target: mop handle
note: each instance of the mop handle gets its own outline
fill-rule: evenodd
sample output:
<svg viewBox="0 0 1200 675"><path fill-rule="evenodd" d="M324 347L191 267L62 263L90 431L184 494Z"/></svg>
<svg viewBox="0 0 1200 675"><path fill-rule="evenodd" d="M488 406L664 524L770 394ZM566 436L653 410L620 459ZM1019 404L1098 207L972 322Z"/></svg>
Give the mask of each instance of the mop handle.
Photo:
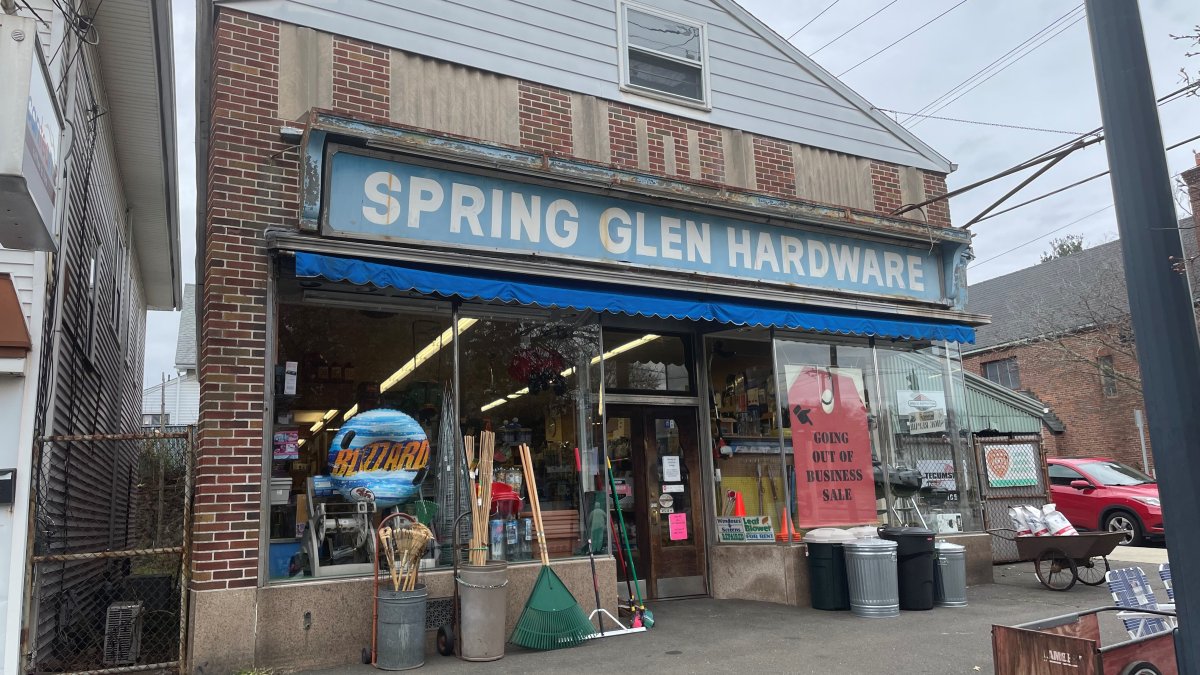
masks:
<svg viewBox="0 0 1200 675"><path fill-rule="evenodd" d="M606 463L608 471L610 486L613 494L614 504L616 507L622 540L629 563L629 571L633 579L633 583L639 606L643 604L637 577L636 567L635 567L623 517L623 512L619 504L619 500L616 493L616 488L615 477L612 468L610 459L606 457Z"/></svg>

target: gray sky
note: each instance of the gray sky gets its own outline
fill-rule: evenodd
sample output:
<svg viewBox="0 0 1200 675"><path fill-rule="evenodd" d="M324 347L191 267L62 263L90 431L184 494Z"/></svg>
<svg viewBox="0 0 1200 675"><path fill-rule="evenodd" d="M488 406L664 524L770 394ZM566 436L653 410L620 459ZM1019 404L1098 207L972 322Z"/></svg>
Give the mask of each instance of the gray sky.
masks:
<svg viewBox="0 0 1200 675"><path fill-rule="evenodd" d="M914 113L1078 5L1075 0L967 0L963 5L845 76L841 79L878 108ZM1085 20L1080 21L935 114L942 117L1069 131L1088 131L1101 125ZM1035 264L1051 238L1079 233L1090 246L1116 237L1116 221L1111 207L1085 218L1113 202L1108 179L1099 180L974 226L977 262L969 271L970 280L979 281ZM820 48L893 0L842 0L791 40L808 54L835 76L954 5L960 0L900 0L826 48ZM986 177L1070 139L1068 135L1017 130L929 119L909 128L960 167L949 179L951 189ZM186 284L195 281L194 157L194 0L173 0L175 37L183 277ZM1155 90L1159 96L1182 86L1179 68L1200 71L1200 57L1186 58L1187 44L1169 38L1200 22L1194 0L1141 0L1141 9ZM178 313L149 313L144 382L158 383L162 372L173 372ZM834 1L741 0L741 4L782 35L789 36ZM1105 170L1107 165L1103 143L1073 154L1020 194L1013 203ZM1197 134L1200 98L1190 97L1159 107L1165 146ZM950 204L955 224L965 222L1021 179L1019 175L956 198ZM1192 148L1200 150L1200 140L1167 153L1172 175L1194 165ZM1079 222L1051 235L1044 234L1081 218Z"/></svg>

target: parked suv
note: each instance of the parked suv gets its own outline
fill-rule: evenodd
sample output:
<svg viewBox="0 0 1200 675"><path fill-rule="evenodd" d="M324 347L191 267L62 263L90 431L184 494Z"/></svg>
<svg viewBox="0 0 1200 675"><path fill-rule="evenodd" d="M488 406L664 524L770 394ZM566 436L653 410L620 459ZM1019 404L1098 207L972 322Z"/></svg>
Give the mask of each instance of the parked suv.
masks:
<svg viewBox="0 0 1200 675"><path fill-rule="evenodd" d="M1139 544L1146 538L1162 538L1164 534L1162 514L1157 483L1155 479L1130 466L1112 460L1100 458L1053 458L1047 460L1051 495L1059 511L1078 529L1116 531L1124 531L1128 535L1121 541L1122 545Z"/></svg>

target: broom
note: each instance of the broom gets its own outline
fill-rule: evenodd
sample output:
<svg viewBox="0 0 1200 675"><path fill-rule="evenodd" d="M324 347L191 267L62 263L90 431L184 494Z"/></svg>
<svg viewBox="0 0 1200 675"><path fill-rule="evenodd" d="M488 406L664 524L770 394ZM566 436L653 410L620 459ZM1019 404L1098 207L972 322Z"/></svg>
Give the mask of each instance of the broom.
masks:
<svg viewBox="0 0 1200 675"><path fill-rule="evenodd" d="M519 450L540 551L542 566L529 598L509 640L513 644L531 649L545 650L576 646L589 639L597 631L590 620L562 581L550 567L541 514L540 504L528 446L521 444Z"/></svg>

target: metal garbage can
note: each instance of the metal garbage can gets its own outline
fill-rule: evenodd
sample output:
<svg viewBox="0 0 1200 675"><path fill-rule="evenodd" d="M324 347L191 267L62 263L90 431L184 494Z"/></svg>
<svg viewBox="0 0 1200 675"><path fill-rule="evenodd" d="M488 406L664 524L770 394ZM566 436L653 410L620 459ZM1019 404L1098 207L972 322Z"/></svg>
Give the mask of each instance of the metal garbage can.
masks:
<svg viewBox="0 0 1200 675"><path fill-rule="evenodd" d="M808 559L811 605L815 609L836 611L850 609L849 593L843 544L856 539L848 531L837 528L818 528L808 532L803 539L806 546L806 555Z"/></svg>
<svg viewBox="0 0 1200 675"><path fill-rule="evenodd" d="M897 542L899 601L901 610L931 610L934 605L935 534L932 530L916 527L886 527L879 532L882 538Z"/></svg>
<svg viewBox="0 0 1200 675"><path fill-rule="evenodd" d="M846 531L855 539L864 539L879 538L879 527L870 525L851 527Z"/></svg>
<svg viewBox="0 0 1200 675"><path fill-rule="evenodd" d="M505 618L507 602L507 562L493 560L481 566L465 565L459 568L458 578L460 601L460 657L467 661L491 661L501 659L504 655L506 636Z"/></svg>
<svg viewBox="0 0 1200 675"><path fill-rule="evenodd" d="M843 544L844 549L851 611L856 616L871 618L895 617L899 615L899 596L897 574L897 542L873 538L856 540Z"/></svg>
<svg viewBox="0 0 1200 675"><path fill-rule="evenodd" d="M963 607L967 605L966 592L966 571L965 546L939 540L935 545L936 553L935 588L935 602L937 606L948 607Z"/></svg>
<svg viewBox="0 0 1200 675"><path fill-rule="evenodd" d="M405 670L423 666L425 658L425 617L428 593L425 584L417 583L413 591L396 591L380 587L377 598L377 623L375 667L385 670Z"/></svg>

